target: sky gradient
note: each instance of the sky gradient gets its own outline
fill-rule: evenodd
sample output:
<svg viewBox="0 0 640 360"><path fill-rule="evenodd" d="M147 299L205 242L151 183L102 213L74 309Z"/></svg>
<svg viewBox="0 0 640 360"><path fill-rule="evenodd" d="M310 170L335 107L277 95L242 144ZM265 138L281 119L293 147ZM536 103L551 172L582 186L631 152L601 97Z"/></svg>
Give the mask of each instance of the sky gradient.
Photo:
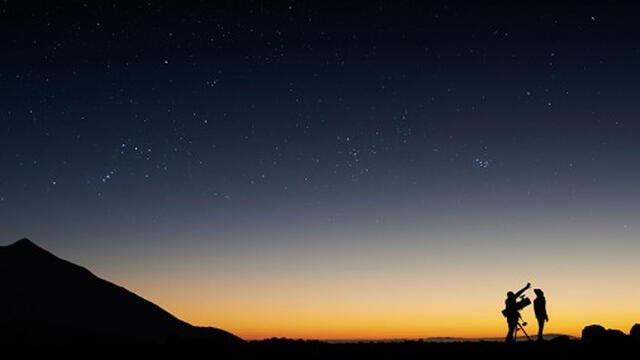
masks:
<svg viewBox="0 0 640 360"><path fill-rule="evenodd" d="M4 49L0 64L0 242L3 246L23 237L153 301L187 322L223 328L247 339L277 336L327 339L503 336L507 327L501 311L506 291L520 289L527 281L546 291L549 315L548 332L578 335L583 326L594 323L626 331L639 320L640 188L639 144L640 36L636 20L639 9L623 3L583 4L579 9L559 4L506 5L493 2L472 6L454 2L352 2L342 6L301 2L196 3L187 5L89 1L85 3L1 4L0 39ZM532 309L524 310L524 319L534 324Z"/></svg>

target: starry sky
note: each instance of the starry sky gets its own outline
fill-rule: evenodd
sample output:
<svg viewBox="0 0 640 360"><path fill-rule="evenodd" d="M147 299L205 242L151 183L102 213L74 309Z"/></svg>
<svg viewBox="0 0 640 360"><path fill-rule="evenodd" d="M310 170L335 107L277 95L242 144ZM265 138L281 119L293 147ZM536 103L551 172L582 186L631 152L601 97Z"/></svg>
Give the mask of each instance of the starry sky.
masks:
<svg viewBox="0 0 640 360"><path fill-rule="evenodd" d="M583 326L595 322L627 331L640 317L638 279L640 191L639 141L640 51L639 7L622 2L567 4L535 2L465 4L461 2L369 1L365 2L255 1L146 2L110 1L33 2L3 1L0 8L0 240L3 245L24 237L146 297L190 323L222 327L248 339L281 336L328 339L445 336L501 336L507 328L500 314L506 290L516 290L528 281L546 290L550 319L547 330L578 335Z"/></svg>

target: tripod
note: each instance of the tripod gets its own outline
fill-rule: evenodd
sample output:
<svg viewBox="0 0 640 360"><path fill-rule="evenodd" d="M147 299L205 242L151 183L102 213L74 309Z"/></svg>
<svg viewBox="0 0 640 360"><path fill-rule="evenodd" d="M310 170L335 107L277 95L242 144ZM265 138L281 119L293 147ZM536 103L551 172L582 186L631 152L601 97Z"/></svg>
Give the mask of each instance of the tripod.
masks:
<svg viewBox="0 0 640 360"><path fill-rule="evenodd" d="M529 342L531 339L524 328L527 324L527 322L523 322L521 323L519 319L518 321L515 329L514 338L514 342L517 342L518 335L518 331L521 330Z"/></svg>

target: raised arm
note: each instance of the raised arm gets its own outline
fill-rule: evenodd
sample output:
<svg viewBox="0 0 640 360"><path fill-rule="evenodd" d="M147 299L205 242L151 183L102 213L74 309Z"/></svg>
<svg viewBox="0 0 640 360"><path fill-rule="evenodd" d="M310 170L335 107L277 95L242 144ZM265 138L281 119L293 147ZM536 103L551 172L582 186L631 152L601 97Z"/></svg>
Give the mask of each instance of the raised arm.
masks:
<svg viewBox="0 0 640 360"><path fill-rule="evenodd" d="M526 286L515 293L515 297L517 297L521 296L524 292L525 291L530 288L531 284L529 283L527 283Z"/></svg>

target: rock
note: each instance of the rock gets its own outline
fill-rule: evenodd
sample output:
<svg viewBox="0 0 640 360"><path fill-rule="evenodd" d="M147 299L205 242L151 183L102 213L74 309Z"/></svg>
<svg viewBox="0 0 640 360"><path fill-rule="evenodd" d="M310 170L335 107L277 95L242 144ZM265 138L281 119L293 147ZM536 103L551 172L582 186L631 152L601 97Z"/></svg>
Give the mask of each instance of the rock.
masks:
<svg viewBox="0 0 640 360"><path fill-rule="evenodd" d="M568 343L572 340L571 339L569 336L565 335L560 335L550 339L551 344L552 343L559 344L563 344Z"/></svg>
<svg viewBox="0 0 640 360"><path fill-rule="evenodd" d="M604 327L600 325L590 325L583 328L582 333L582 340L586 342L593 342L602 341L605 337L606 331Z"/></svg>
<svg viewBox="0 0 640 360"><path fill-rule="evenodd" d="M626 339L627 335L623 332L621 330L613 329L607 329L605 333L605 337L607 341L622 341Z"/></svg>
<svg viewBox="0 0 640 360"><path fill-rule="evenodd" d="M589 325L583 329L582 334L582 340L587 343L591 343L616 345L625 344L628 342L629 338L625 333L620 330L614 329L606 329L599 325Z"/></svg>

